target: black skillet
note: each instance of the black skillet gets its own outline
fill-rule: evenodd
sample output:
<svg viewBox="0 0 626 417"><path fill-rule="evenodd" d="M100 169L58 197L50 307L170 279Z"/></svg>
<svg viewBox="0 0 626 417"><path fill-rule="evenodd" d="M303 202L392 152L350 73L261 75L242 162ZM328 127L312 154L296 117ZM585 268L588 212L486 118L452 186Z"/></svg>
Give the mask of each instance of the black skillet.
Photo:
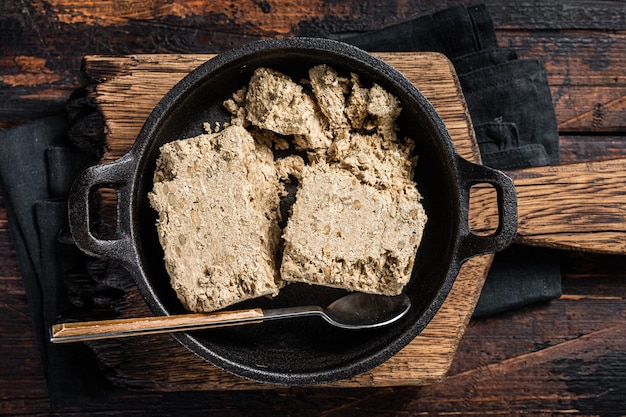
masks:
<svg viewBox="0 0 626 417"><path fill-rule="evenodd" d="M236 375L262 382L286 385L301 385L328 382L350 377L372 368L390 358L422 331L442 304L451 288L462 263L472 256L498 251L506 247L515 236L517 220L515 188L511 180L501 172L468 162L457 155L445 126L431 105L410 81L386 63L355 47L329 40L305 38L292 38L256 42L219 55L194 70L163 97L148 118L131 150L119 160L90 167L75 181L70 201L70 220L72 233L78 246L86 253L119 261L130 271L147 302L156 316L184 312L169 283L155 227L156 213L149 205L147 194L152 188L152 179L159 147L166 142L202 133L202 122L226 121L229 117L221 102L247 83L255 67L268 67L285 73L297 80L306 76L310 67L324 62L344 74L355 71L366 85L377 83L400 99L403 110L399 120L401 133L414 139L419 159L415 177L429 218L421 245L417 253L411 280L404 292L413 300L410 312L394 325L376 330L352 331L333 328L319 319L301 319L173 335L181 344L204 359ZM499 208L499 228L492 236L476 236L470 232L468 224L469 188L476 183L489 183L496 189ZM104 186L116 189L118 194L118 228L114 238L106 240L95 237L90 226L90 194ZM324 305L343 294L340 290L297 284L285 288L277 298L252 300L234 307L271 307L314 304Z"/></svg>

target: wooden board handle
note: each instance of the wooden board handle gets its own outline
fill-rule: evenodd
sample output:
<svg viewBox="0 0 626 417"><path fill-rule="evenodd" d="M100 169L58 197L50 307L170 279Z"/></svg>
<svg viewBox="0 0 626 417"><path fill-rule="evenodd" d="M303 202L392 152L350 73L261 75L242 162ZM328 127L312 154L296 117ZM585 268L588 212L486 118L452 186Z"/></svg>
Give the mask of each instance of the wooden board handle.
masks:
<svg viewBox="0 0 626 417"><path fill-rule="evenodd" d="M517 242L528 245L614 254L626 254L626 159L531 168L507 172L513 178L518 198L518 232ZM491 203L486 190L479 190L472 195L471 212L483 214L471 216L470 227L475 231L494 230L497 226L496 207Z"/></svg>
<svg viewBox="0 0 626 417"><path fill-rule="evenodd" d="M55 324L51 329L51 343L63 343L152 334L167 333L179 331L199 330L233 325L259 323L263 321L263 312L261 309L229 311L214 313L199 313L170 316L163 316L95 321Z"/></svg>

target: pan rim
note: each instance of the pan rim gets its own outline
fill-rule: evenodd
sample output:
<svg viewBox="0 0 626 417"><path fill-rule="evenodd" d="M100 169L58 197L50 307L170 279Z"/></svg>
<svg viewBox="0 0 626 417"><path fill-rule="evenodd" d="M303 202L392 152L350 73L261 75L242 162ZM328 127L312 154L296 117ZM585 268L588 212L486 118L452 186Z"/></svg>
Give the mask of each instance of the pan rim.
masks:
<svg viewBox="0 0 626 417"><path fill-rule="evenodd" d="M425 117L432 121L440 137L438 139L450 160L455 177L453 183L458 186L458 172L456 164L456 153L447 129L431 104L411 82L397 70L380 59L356 47L333 40L313 38L284 38L257 41L218 55L202 64L176 84L158 103L147 119L129 153L133 154L136 159L135 170L133 174L131 197L132 228L131 237L138 261L133 274L144 298L155 313L165 315L171 313L150 286L146 277L147 271L141 260L143 256L140 241L139 231L135 219L140 215L136 209L138 205L137 179L147 157L146 150L166 118L172 106L184 99L187 93L215 71L261 50L274 49L293 50L299 53L316 51L330 53L370 65L373 71L381 72L395 84L409 95L425 113ZM429 306L413 324L392 343L374 354L358 359L329 371L292 373L288 374L244 365L231 360L211 350L192 334L184 333L173 335L176 340L195 354L220 368L239 376L259 382L281 385L308 385L331 382L350 377L370 369L384 362L412 341L426 326L434 316L450 291L460 267L458 259L454 255L446 276L435 298L430 302ZM458 239L451 251L456 255L458 243Z"/></svg>

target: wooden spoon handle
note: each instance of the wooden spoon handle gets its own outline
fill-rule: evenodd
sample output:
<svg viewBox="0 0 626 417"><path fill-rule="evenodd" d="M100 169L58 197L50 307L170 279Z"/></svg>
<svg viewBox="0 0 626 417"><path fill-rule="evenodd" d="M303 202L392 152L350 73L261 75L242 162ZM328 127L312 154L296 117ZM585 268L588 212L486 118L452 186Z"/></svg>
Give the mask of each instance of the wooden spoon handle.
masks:
<svg viewBox="0 0 626 417"><path fill-rule="evenodd" d="M179 331L198 330L233 325L259 323L263 321L263 311L259 309L252 309L248 310L230 311L212 313L206 313L187 314L172 316L159 316L153 317L66 323L59 324L52 326L50 340L54 343L62 343L93 340L163 333L169 333Z"/></svg>
<svg viewBox="0 0 626 417"><path fill-rule="evenodd" d="M626 254L626 159L531 168L507 172L514 180L518 201L518 232L517 242L528 245L614 254ZM498 222L495 205L488 202L487 192L480 190L472 195L470 228L475 231L494 230Z"/></svg>

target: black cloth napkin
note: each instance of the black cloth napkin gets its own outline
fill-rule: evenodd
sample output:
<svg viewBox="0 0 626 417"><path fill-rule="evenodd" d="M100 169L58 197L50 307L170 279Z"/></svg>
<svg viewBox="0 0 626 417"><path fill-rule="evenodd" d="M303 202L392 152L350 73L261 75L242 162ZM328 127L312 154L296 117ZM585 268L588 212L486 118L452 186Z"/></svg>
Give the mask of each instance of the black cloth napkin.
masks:
<svg viewBox="0 0 626 417"><path fill-rule="evenodd" d="M371 52L394 51L429 51L443 53L451 60L459 78L472 120L481 154L483 164L499 169L515 169L536 166L559 164L559 144L557 124L552 99L543 65L537 60L519 59L515 51L499 47L491 18L484 4L469 7L456 6L373 32L329 35L329 37L349 43ZM496 255L473 316L486 316L536 302L549 300L561 296L560 260L557 252L539 248L514 246Z"/></svg>
<svg viewBox="0 0 626 417"><path fill-rule="evenodd" d="M65 405L77 398L94 398L106 394L101 388L105 379L98 369L99 364L88 347L83 344L55 345L49 341L49 329L57 320L58 315L72 306L81 305L93 311L92 306L86 306L81 302L98 294L98 281L104 273L94 274L98 269L93 266L101 261L90 258L81 252L68 237L68 208L67 199L72 182L76 175L88 165L98 160L98 155L87 149L82 149L67 139L68 123L66 114L60 114L0 132L0 176L10 233L17 253L21 276L27 296L34 329L49 389L50 399L53 408ZM89 297L81 297L68 290L67 281L77 277L87 277Z"/></svg>

